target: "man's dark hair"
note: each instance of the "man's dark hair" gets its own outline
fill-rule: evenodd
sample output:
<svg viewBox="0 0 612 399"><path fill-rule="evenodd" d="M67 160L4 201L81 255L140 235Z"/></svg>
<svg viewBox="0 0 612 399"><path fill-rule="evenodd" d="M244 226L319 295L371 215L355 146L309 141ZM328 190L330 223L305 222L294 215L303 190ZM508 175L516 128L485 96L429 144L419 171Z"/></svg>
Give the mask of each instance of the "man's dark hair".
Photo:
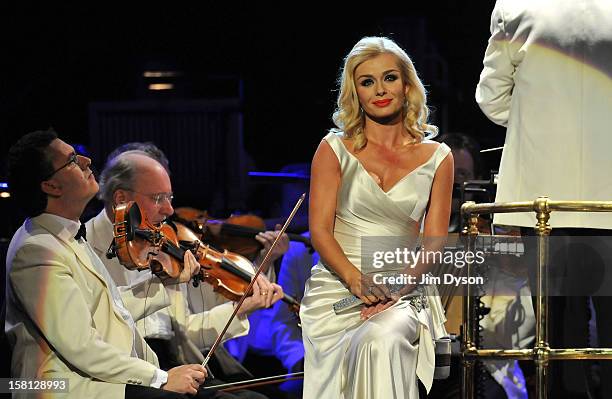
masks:
<svg viewBox="0 0 612 399"><path fill-rule="evenodd" d="M52 129L44 131L35 131L27 134L20 138L9 150L7 170L9 187L14 203L18 204L28 217L33 217L42 213L47 205L47 194L42 191L40 185L44 178L53 172L53 165L49 154L47 150L50 143L57 138L57 133Z"/></svg>

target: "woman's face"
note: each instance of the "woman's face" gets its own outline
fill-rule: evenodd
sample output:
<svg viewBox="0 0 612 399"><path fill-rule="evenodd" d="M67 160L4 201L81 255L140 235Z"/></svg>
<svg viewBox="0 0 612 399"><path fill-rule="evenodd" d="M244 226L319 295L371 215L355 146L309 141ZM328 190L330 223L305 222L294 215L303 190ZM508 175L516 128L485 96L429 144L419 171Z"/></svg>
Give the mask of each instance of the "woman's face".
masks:
<svg viewBox="0 0 612 399"><path fill-rule="evenodd" d="M363 62L355 69L354 77L356 89L360 104L365 113L372 119L392 122L396 122L401 119L401 113L405 97L408 91L408 86L403 81L396 56L392 54L385 53Z"/></svg>

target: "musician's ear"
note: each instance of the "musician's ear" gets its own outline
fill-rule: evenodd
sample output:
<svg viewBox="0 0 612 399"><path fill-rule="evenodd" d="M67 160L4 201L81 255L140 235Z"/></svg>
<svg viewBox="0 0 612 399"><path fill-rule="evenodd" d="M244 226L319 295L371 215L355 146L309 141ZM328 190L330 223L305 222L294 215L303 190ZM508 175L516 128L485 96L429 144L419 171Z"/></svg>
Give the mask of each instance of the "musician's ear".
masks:
<svg viewBox="0 0 612 399"><path fill-rule="evenodd" d="M55 180L51 179L41 182L40 185L41 191L42 191L46 194L55 197L59 197L62 193L62 189L61 185Z"/></svg>
<svg viewBox="0 0 612 399"><path fill-rule="evenodd" d="M129 191L123 189L119 189L114 192L113 197L113 206L116 206L120 204L128 202L130 200Z"/></svg>

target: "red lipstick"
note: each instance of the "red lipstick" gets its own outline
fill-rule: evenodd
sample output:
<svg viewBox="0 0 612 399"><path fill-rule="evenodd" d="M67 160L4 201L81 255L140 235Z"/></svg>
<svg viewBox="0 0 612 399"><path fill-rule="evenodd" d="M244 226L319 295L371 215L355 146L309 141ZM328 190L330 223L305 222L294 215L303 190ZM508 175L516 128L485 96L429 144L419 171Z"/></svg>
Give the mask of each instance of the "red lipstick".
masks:
<svg viewBox="0 0 612 399"><path fill-rule="evenodd" d="M383 99L375 101L374 100L373 104L379 107L385 107L390 104L392 100L390 99Z"/></svg>

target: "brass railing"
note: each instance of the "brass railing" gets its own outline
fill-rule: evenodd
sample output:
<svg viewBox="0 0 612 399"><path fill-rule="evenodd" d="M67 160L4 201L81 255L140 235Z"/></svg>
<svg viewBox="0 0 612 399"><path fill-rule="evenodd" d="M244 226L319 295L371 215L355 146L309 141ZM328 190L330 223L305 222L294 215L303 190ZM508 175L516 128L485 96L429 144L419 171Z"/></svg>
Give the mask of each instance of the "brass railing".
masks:
<svg viewBox="0 0 612 399"><path fill-rule="evenodd" d="M532 202L492 203L477 204L473 202L464 203L461 210L466 223L463 232L467 236L466 251L473 251L478 232L477 223L479 215L497 213L535 212L537 221L535 228L537 243L536 297L535 312L536 323L535 342L533 349L478 349L475 344L475 338L478 331L478 321L475 315L474 289L468 284L464 293L463 310L462 358L463 367L462 398L469 399L474 398L474 367L476 360L501 359L534 360L536 367L536 395L538 399L547 398L547 386L548 364L550 360L557 360L612 359L612 348L601 348L551 349L548 343L548 311L547 307L548 289L548 242L551 228L548 222L552 211L573 212L612 212L612 201L552 201L545 197L540 197ZM467 263L467 277L474 276L473 261Z"/></svg>

